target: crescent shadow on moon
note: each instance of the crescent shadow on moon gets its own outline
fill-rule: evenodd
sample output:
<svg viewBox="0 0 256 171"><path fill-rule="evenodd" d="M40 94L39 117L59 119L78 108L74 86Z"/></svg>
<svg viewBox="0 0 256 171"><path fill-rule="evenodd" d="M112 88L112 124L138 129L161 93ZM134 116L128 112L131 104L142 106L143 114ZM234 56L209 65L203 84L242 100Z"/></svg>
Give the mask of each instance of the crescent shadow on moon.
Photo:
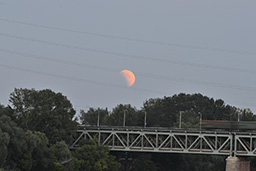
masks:
<svg viewBox="0 0 256 171"><path fill-rule="evenodd" d="M128 87L131 87L135 82L135 77L134 73L128 70L122 70L120 73L125 79Z"/></svg>

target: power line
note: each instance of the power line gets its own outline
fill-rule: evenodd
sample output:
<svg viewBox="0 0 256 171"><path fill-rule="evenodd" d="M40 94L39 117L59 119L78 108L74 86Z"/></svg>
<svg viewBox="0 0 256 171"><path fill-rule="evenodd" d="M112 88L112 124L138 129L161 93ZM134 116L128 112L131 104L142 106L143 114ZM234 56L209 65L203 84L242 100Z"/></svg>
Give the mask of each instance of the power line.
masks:
<svg viewBox="0 0 256 171"><path fill-rule="evenodd" d="M192 84L209 86L213 87L217 87L224 88L240 90L249 91L256 91L256 89L252 87L241 86L225 84L196 80L173 77L161 75L144 73L140 72L136 72L136 76L147 77L147 78L158 79L162 80L179 82ZM77 63L61 59L57 59L41 56L33 55L25 53L18 52L16 51L12 51L8 50L0 49L0 51L7 53L13 54L17 55L31 58L36 59L49 61L57 63L63 63L61 64L71 65L84 68L88 68L92 69L105 71L117 73L120 72L120 69L116 69L105 67L88 64L81 63ZM38 72L36 71L31 71L34 72ZM24 70L27 71L27 69Z"/></svg>
<svg viewBox="0 0 256 171"><path fill-rule="evenodd" d="M167 92L158 91L146 89L138 88L128 89L125 87L113 84L106 83L97 81L95 81L84 79L79 78L71 77L60 75L50 73L42 72L37 71L23 68L13 66L2 64L0 64L0 67L9 69L14 70L31 73L34 74L47 76L54 77L62 79L77 81L87 83L94 84L98 85L103 86L113 87L121 89L137 91L143 92L167 94ZM231 85L223 85L223 88L227 88L238 89L244 88L241 90L252 91L256 91L256 89L249 87L245 87L235 86L228 87ZM171 80L174 81L189 83L195 84L199 84L201 83L196 83L195 80L192 80L192 82L189 82L189 80L183 80L177 79L179 80ZM232 101L241 104L248 105L253 105L254 106L256 104L245 102ZM204 81L203 85L213 86L215 87L216 85L207 84L206 85ZM74 105L74 106L79 107L78 105ZM87 109L90 106L86 106ZM218 84L217 85L218 87ZM244 89L245 88L247 89Z"/></svg>
<svg viewBox="0 0 256 171"><path fill-rule="evenodd" d="M31 58L36 59L50 61L65 64L81 67L85 67L88 68L101 70L115 72L119 72L120 70L121 69L116 69L105 67L93 65L81 63L78 63L61 59L57 59L48 57L31 54L26 53L22 52L15 51L7 49L0 48L0 52L2 52L17 55ZM222 69L222 70L235 71L233 72L238 71L252 73L256 73L256 70L244 69L246 70L239 68L232 68L228 67L226 68L221 66L217 66L211 65L211 67L219 70ZM209 65L202 65L198 64L192 65L195 63L187 63L186 62L187 66L197 67L201 67L205 68ZM172 64L182 65L183 64L173 62Z"/></svg>
<svg viewBox="0 0 256 171"><path fill-rule="evenodd" d="M77 67L93 69L106 71L113 72L120 72L120 69L116 69L100 66L93 65L89 64L81 63L82 62L76 63L78 62L68 61L66 60L53 58L42 56L31 54L15 51L7 49L4 49L0 48L0 52L9 53L7 54L12 54L29 58L34 59L48 61L69 65L75 66Z"/></svg>
<svg viewBox="0 0 256 171"><path fill-rule="evenodd" d="M65 44L48 41L37 39L33 39L21 36L14 35L2 33L0 33L0 36L27 41L28 41L45 44L56 46L64 48L69 48L79 50L86 51L94 53L99 53L108 55L112 55L120 57L128 58L132 58L136 59L145 60L163 63L167 63L179 65L194 67L197 67L209 69L222 70L236 72L255 73L256 73L256 70L239 68L235 67L227 67L214 65L200 64L187 62L181 61L172 60L168 59L162 59L144 56L128 54L116 52L102 50L90 48L83 47Z"/></svg>
<svg viewBox="0 0 256 171"><path fill-rule="evenodd" d="M75 81L87 83L104 86L116 88L121 89L125 89L125 90L141 92L147 93L162 94L166 94L166 92L156 90L152 90L143 88L138 88L132 87L134 88L129 88L122 86L110 83L100 82L101 81L96 81L85 79L73 77L66 76L64 75L60 75L44 72L27 69L14 66L3 64L0 63L0 67L9 69L14 70L31 73L33 74L42 75L46 76L59 78L71 81Z"/></svg>
<svg viewBox="0 0 256 171"><path fill-rule="evenodd" d="M236 50L232 49L220 48L204 46L199 46L184 44L173 43L167 42L155 41L142 39L132 38L120 36L104 34L76 30L63 28L50 26L43 25L25 22L21 21L13 20L8 19L0 18L0 22L1 21L12 23L25 25L29 26L38 27L42 28L55 30L68 32L87 35L98 37L101 37L115 39L123 40L128 41L144 43L161 45L177 47L182 48L186 48L202 50L214 51L230 53L237 54L256 55L256 52L249 51L243 50Z"/></svg>

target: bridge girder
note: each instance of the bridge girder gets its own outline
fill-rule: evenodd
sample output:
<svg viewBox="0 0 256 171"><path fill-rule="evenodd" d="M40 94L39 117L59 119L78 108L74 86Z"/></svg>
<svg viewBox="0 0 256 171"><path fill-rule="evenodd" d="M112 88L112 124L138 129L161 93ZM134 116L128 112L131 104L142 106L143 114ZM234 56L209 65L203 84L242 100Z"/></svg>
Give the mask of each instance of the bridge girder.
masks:
<svg viewBox="0 0 256 171"><path fill-rule="evenodd" d="M256 156L256 133L223 132L197 131L188 132L188 130L168 130L136 129L128 128L118 129L106 127L103 128L99 127L83 127L83 129L77 130L77 137L75 141L70 148L75 149L81 146L81 141L90 141L95 144L107 146L111 151L123 151L146 152L176 153L205 154L221 155L238 156Z"/></svg>

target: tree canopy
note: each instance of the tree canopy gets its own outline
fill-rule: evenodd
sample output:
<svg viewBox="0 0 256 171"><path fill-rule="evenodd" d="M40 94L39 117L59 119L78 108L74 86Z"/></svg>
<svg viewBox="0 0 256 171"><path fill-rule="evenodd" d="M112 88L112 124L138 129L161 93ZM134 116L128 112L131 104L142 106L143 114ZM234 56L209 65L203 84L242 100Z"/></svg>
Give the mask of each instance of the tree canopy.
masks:
<svg viewBox="0 0 256 171"><path fill-rule="evenodd" d="M112 111L107 111L107 109L96 109L90 108L87 112L83 111L80 112L80 119L83 124L92 125L97 125L98 115L100 119L100 125L122 126L124 121L124 115L125 117L125 126L144 126L145 112L146 114L146 121L148 127L178 127L179 123L179 116L181 111L183 116L182 123L182 127L192 128L199 127L199 121L200 117L205 120L237 120L239 115L240 120L255 120L256 118L250 110L246 109L239 109L225 104L223 100L219 99L215 100L206 96L199 94L186 94L182 93L180 94L167 97L151 99L145 101L142 108L138 110L134 107L128 104L126 105L120 104L115 107Z"/></svg>
<svg viewBox="0 0 256 171"><path fill-rule="evenodd" d="M223 157L215 156L200 156L173 154L166 154L122 153L110 152L106 147L100 146L88 141L83 141L81 147L74 151L70 151L69 146L74 140L73 136L76 130L77 122L73 120L76 112L68 98L60 93L56 93L48 89L43 90L27 89L16 89L10 95L10 106L6 106L0 105L0 171L7 170L23 171L38 170L70 171L77 170L90 170L94 171L123 170L192 170L199 171L203 169L212 170L221 170L225 165ZM225 104L224 100L210 98L201 94L187 94L181 93L176 95L149 99L144 102L143 106L139 109L128 104L118 104L111 112L107 109L95 108L90 108L88 111L80 110L80 119L83 125L95 125L124 126L138 126L143 127L146 121L148 127L162 127L177 128L179 125L179 118L182 114L181 124L182 128L199 128L199 118L207 120L256 121L256 117L250 109L241 109ZM254 169L256 166L252 165Z"/></svg>
<svg viewBox="0 0 256 171"><path fill-rule="evenodd" d="M45 133L51 143L55 143L55 142L63 140L70 144L72 140L72 134L76 128L76 122L72 120L75 114L75 110L74 110L70 101L64 96L60 93L56 93L48 89L37 91L33 89L15 89L13 93L11 93L10 98L10 102L13 107L14 113L18 118L18 125L25 130L38 131Z"/></svg>
<svg viewBox="0 0 256 171"><path fill-rule="evenodd" d="M119 170L121 166L118 162L116 162L114 157L110 155L109 154L108 150L106 147L94 145L84 145L73 152L74 159L76 164L76 169L78 170L97 171L119 171Z"/></svg>

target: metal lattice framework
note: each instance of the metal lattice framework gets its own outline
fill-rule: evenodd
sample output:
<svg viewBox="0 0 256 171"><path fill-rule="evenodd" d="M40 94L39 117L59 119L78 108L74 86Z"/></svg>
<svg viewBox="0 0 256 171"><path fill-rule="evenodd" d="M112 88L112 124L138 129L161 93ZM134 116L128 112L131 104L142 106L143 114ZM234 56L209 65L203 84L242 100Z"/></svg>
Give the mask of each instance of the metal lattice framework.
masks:
<svg viewBox="0 0 256 171"><path fill-rule="evenodd" d="M233 149L233 135L230 133L205 132L197 131L192 132L177 130L167 130L129 129L120 129L111 128L113 129L106 128L84 127L83 129L77 131L77 137L76 141L72 144L71 148L75 149L79 147L83 141L90 141L96 144L107 146L110 150L115 151L138 151L151 152L174 153L210 154L221 155L232 155ZM243 142L240 137L236 142ZM252 151L253 154L256 151Z"/></svg>
<svg viewBox="0 0 256 171"><path fill-rule="evenodd" d="M234 148L234 152L236 156L256 156L256 137L255 133L254 135L250 133L248 134L235 134L234 139L235 140L234 144L235 144Z"/></svg>

